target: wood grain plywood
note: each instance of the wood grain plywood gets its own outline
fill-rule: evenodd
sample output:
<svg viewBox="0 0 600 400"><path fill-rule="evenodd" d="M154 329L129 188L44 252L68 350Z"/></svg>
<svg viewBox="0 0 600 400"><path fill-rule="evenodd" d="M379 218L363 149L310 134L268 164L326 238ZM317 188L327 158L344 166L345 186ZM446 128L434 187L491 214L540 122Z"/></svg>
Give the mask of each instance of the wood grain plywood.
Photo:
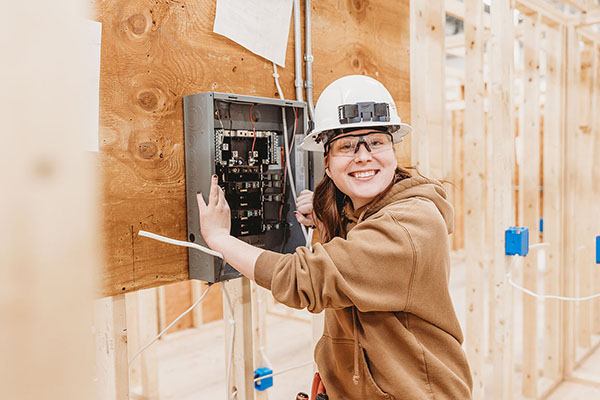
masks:
<svg viewBox="0 0 600 400"><path fill-rule="evenodd" d="M166 324L169 324L190 307L192 303L192 289L189 281L185 282L179 282L164 286L165 297L165 320ZM193 313L188 313L175 324L168 332L171 333L181 330L193 327Z"/></svg>
<svg viewBox="0 0 600 400"><path fill-rule="evenodd" d="M182 100L184 95L211 90L269 97L278 97L272 75L272 64L212 31L216 4L215 0L181 1L154 1L138 0L126 2L96 0L97 18L103 25L100 94L100 165L104 180L103 202L105 263L101 281L101 295L106 296L188 279L187 250L139 237L136 232L142 229L178 239L186 239L185 175L183 133ZM410 100L409 71L408 1L392 2L382 0L344 1L314 2L312 8L315 100L326 85L339 77L350 74L365 74L377 78L388 87L404 120L409 121ZM293 36L290 31L285 68L279 70L282 89L287 98L293 96ZM406 144L397 151L404 165L411 163Z"/></svg>
<svg viewBox="0 0 600 400"><path fill-rule="evenodd" d="M390 92L395 101L400 116L403 122L410 123L410 65L409 60L410 42L409 19L409 1L365 0L338 0L336 1L313 1L312 6L313 64L314 96L315 102L324 88L336 79L346 75L355 74L367 75L380 81ZM410 134L395 148L401 166L411 166L410 152Z"/></svg>

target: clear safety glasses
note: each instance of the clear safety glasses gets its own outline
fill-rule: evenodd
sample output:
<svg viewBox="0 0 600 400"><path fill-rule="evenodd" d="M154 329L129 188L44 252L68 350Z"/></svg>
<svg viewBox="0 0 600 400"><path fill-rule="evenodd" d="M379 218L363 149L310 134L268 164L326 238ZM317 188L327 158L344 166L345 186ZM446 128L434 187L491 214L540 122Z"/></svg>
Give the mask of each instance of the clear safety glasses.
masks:
<svg viewBox="0 0 600 400"><path fill-rule="evenodd" d="M378 132L364 134L343 136L335 138L328 142L326 146L326 151L329 156L342 156L353 157L358 151L361 144L363 144L368 151L374 154L377 153L392 149L392 135L388 133Z"/></svg>

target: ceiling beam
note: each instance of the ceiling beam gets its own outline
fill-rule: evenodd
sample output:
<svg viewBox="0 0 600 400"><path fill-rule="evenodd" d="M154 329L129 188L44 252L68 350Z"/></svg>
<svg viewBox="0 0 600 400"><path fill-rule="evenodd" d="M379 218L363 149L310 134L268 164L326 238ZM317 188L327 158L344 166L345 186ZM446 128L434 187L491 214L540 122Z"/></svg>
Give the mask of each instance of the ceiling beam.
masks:
<svg viewBox="0 0 600 400"><path fill-rule="evenodd" d="M457 0L445 0L445 8L446 14L456 18L464 21L465 15L465 3L461 2ZM490 29L490 17L489 13L484 13L483 18L483 24L485 29L488 30Z"/></svg>
<svg viewBox="0 0 600 400"><path fill-rule="evenodd" d="M563 2L578 10L582 12L586 12L598 5L593 3L595 2L589 0L564 0Z"/></svg>
<svg viewBox="0 0 600 400"><path fill-rule="evenodd" d="M564 13L550 4L542 0L516 0L515 5L518 10L524 14L529 15L536 13L541 14L542 22L551 26L558 24L567 24L573 20L574 18Z"/></svg>
<svg viewBox="0 0 600 400"><path fill-rule="evenodd" d="M598 24L600 23L600 8L597 8L586 12L582 12L580 16L579 15L579 20L577 24L577 27L582 27L591 25Z"/></svg>

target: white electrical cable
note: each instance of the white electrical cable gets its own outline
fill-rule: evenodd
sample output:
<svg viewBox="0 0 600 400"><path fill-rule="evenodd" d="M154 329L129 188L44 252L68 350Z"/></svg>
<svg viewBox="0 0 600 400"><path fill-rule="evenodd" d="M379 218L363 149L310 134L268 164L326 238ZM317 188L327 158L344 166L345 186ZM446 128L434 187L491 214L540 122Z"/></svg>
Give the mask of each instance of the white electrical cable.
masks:
<svg viewBox="0 0 600 400"><path fill-rule="evenodd" d="M138 233L139 235L167 243L185 247L188 247L196 249L213 256L223 259L223 257L221 253L215 251L210 249L191 242L184 241L173 239L156 234L141 230Z"/></svg>
<svg viewBox="0 0 600 400"><path fill-rule="evenodd" d="M229 349L229 353L226 370L227 370L226 380L227 390L228 394L230 389L231 371L233 362L233 351L235 336L235 320L233 317L233 310L230 298L228 291L223 284L222 287L230 313L229 320L231 327L231 336ZM234 391L231 395L227 395L228 400L232 399L237 395L237 391Z"/></svg>
<svg viewBox="0 0 600 400"><path fill-rule="evenodd" d="M529 249L536 249L544 247L549 247L550 245L550 243L546 242L541 242L543 243L534 244L530 246L529 245Z"/></svg>
<svg viewBox="0 0 600 400"><path fill-rule="evenodd" d="M187 314L203 301L203 300L209 291L212 286L210 284L198 300L183 313L178 317L162 331L156 336L146 345L135 353L132 358L128 362L128 367L130 367L132 363L136 358L139 355L148 348L154 343L175 324L183 317Z"/></svg>
<svg viewBox="0 0 600 400"><path fill-rule="evenodd" d="M295 203L297 200L297 196L295 188L295 182L291 166L290 148L287 131L287 120L284 107L282 110L282 115L284 143L284 147L286 159L286 168L289 179L289 184L294 201ZM273 75L278 92L281 100L284 100L284 98L279 81L279 76L276 64L273 62ZM311 242L312 234L309 233L310 227L307 232L305 225L300 224L301 230L306 242L306 247L312 250Z"/></svg>
<svg viewBox="0 0 600 400"><path fill-rule="evenodd" d="M261 381L259 380L265 379L291 371L297 369L310 365L315 365L315 361L310 361L299 365L291 367L288 368L280 371L274 372L274 373L259 377L254 379L254 382Z"/></svg>
<svg viewBox="0 0 600 400"><path fill-rule="evenodd" d="M257 316L257 323L258 347L259 353L266 367L272 369L272 364L266 354L262 337L262 313L260 312L263 301L262 295L261 291L266 289L261 288L260 286L256 285L254 281L251 281L251 285L252 291L256 294L257 308L258 311Z"/></svg>
<svg viewBox="0 0 600 400"><path fill-rule="evenodd" d="M600 297L600 293L588 296L582 297L568 297L553 295L545 295L536 293L519 285L512 280L512 272L517 259L518 258L514 257L509 267L509 270L507 274L507 279L510 285L523 292L537 298L546 299L555 299L565 301L584 301L589 300ZM534 249L543 247L551 245L548 243L541 243L530 246L530 249Z"/></svg>

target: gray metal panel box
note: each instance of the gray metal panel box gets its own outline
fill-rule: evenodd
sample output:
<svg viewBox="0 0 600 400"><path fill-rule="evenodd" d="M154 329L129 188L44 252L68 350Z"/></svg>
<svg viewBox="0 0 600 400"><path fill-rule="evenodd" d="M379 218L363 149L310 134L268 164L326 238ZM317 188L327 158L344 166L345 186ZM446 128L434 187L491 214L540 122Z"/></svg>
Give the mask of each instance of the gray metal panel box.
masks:
<svg viewBox="0 0 600 400"><path fill-rule="evenodd" d="M188 240L206 246L200 232L196 193L202 192L206 200L209 192L211 175L218 174L220 183L226 192L232 211L232 234L253 245L281 252L292 252L298 246L304 244L304 239L292 212L295 206L283 173L282 147L284 143L282 109L285 111L289 141L295 141L290 157L297 192L313 186L312 178L309 172L312 159L308 153L299 149L299 145L305 134L307 125L306 103L300 102L213 92L206 92L185 96L183 101L185 144L187 218ZM241 275L229 265L223 266L219 259L194 249L189 249L189 274L191 279L214 282L236 278ZM251 222L243 223L233 218L241 218ZM243 193L237 197L235 189ZM241 200L247 194L249 201ZM247 191L253 191L252 197Z"/></svg>

